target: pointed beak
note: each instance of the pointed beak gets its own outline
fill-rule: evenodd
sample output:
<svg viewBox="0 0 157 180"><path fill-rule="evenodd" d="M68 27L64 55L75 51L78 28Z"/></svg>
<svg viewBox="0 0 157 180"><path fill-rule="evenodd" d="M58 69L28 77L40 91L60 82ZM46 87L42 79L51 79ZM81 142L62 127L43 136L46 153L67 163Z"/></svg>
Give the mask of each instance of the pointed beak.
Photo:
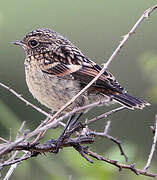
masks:
<svg viewBox="0 0 157 180"><path fill-rule="evenodd" d="M22 46L23 44L21 40L17 40L10 43L17 45Z"/></svg>

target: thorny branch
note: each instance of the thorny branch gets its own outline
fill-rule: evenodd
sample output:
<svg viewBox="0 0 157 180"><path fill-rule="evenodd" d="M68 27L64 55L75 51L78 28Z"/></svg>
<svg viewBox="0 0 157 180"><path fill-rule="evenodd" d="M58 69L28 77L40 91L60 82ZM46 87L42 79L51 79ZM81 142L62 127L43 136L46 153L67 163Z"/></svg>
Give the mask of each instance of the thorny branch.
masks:
<svg viewBox="0 0 157 180"><path fill-rule="evenodd" d="M110 158L106 158L96 153L89 150L88 147L82 146L84 144L89 144L94 143L94 139L93 134L96 136L96 135L100 136L98 135L104 136L105 133L107 133L106 136L108 134L109 126L110 123L108 122L103 133L94 134L90 133L91 132L87 127L86 129L86 133L83 133L83 135L81 130L80 133L76 138L69 138L68 134L70 132L68 132L65 134L65 139L62 144L61 147L62 148L68 147L70 146L74 148L75 150L79 152L81 156L91 163L93 163L94 162L85 155L87 155L99 160L106 162L115 166L119 168L119 172L120 171L123 169L128 169L135 173L136 175L140 175L139 174L155 178L157 178L157 174L148 172L145 170L143 170L135 168L135 163L131 164L124 164L117 162L119 161L108 159ZM14 150L19 151L23 150L28 152L23 155L22 157L13 159L11 161L11 159L7 161L2 164L0 164L0 169L6 166L13 165L17 163L19 163L32 157L34 157L47 152L53 152L56 148L56 140L53 139L48 141L43 144L30 145L27 143L23 143L23 142L12 149L10 150L12 151ZM83 128L84 127L78 127L74 129L78 129L76 130ZM14 167L14 166L11 169L10 167L11 174ZM67 137L68 137L67 140L66 137Z"/></svg>
<svg viewBox="0 0 157 180"><path fill-rule="evenodd" d="M109 129L110 127L111 121L107 121L107 124L104 130L104 132L98 132L90 131L89 134L92 135L104 137L112 141L118 145L121 155L123 155L125 157L126 163L128 160L128 158L123 149L121 145L121 142L112 136L108 134Z"/></svg>
<svg viewBox="0 0 157 180"><path fill-rule="evenodd" d="M11 88L4 84L0 82L0 86L6 89L14 95L19 99L24 102L27 106L29 106L33 108L42 114L49 118L52 118L52 116L48 113L44 111L40 108L31 103L24 98L23 98L21 94L19 94ZM58 123L61 124L63 127L64 125L64 123L60 122Z"/></svg>
<svg viewBox="0 0 157 180"><path fill-rule="evenodd" d="M128 169L135 173L136 175L140 175L139 174L151 177L157 178L157 174L148 172L144 170L138 169L135 168L135 164L134 163L132 164L121 164L117 162L119 161L112 160L104 157L98 154L88 150L85 150L84 153L98 160L104 161L115 166L119 168L119 172L120 171L123 169Z"/></svg>
<svg viewBox="0 0 157 180"><path fill-rule="evenodd" d="M0 86L8 90L9 91L22 101L28 105L32 107L47 117L44 122L43 122L33 131L29 133L23 133L21 136L21 131L24 125L22 125L16 137L15 141L8 141L1 137L0 138L2 142L0 145L0 155L2 156L11 152L15 151L10 159L0 164L0 168L11 165L10 169L6 175L5 180L9 179L15 168L16 168L17 164L32 157L37 156L45 152L53 152L56 148L56 140L50 140L43 144L39 144L40 139L49 128L53 128L57 125L66 126L62 121L73 114L77 112L82 112L80 111L105 103L103 102L99 102L91 104L90 105L75 109L68 113L63 116L59 117L64 110L72 103L85 91L103 74L110 64L129 38L135 33L135 31L141 22L146 18L148 18L151 13L157 8L157 4L145 11L136 23L129 32L125 35L120 43L106 63L104 63L103 67L99 74L85 87L56 113L53 116L27 101L21 95L17 93L12 89L0 82ZM117 143L120 149L122 155L124 155L127 161L127 157L124 152L119 141L113 137L108 134L108 130L110 126L109 121L103 133L91 131L88 127L89 124L94 122L100 119L105 118L110 115L126 108L122 106L112 110L108 112L94 118L90 120L86 120L86 122L81 125L78 123L76 127L71 130L67 131L65 135L64 140L61 145L61 149L66 147L71 146L80 153L80 155L88 161L92 163L92 161L86 155L94 158L111 164L119 168L119 170L126 169L133 171L137 175L141 174L147 176L157 178L157 174L147 172L148 169L151 163L157 139L157 119L156 121L156 125L154 129L154 138L150 154L146 165L144 170L136 169L134 164L126 165L128 164L121 164L114 160L109 159L104 157L89 150L88 147L83 146L83 144L89 144L94 143L94 136L102 136L107 138ZM23 155L19 158L16 157L18 151L23 151ZM35 141L30 143L28 140L37 135L38 135ZM71 138L71 134L75 136L74 138Z"/></svg>
<svg viewBox="0 0 157 180"><path fill-rule="evenodd" d="M148 170L148 169L150 166L152 159L155 149L157 140L157 114L156 117L154 128L154 132L155 130L153 141L151 150L149 156L149 158L148 158L146 166L144 168L145 171Z"/></svg>
<svg viewBox="0 0 157 180"><path fill-rule="evenodd" d="M104 118L106 118L110 115L117 112L122 110L126 108L127 107L121 106L117 108L107 112L98 116L96 116L96 117L89 120L88 121L87 119L85 124L87 125L94 122Z"/></svg>
<svg viewBox="0 0 157 180"><path fill-rule="evenodd" d="M20 162L12 164L5 177L4 180L8 180L12 174L14 170L15 170L17 166ZM18 139L20 135L20 134L22 131L24 127L25 123L25 120L21 125L21 126L18 131L15 139ZM18 153L18 151L15 151L14 153L9 160L12 161L14 160Z"/></svg>

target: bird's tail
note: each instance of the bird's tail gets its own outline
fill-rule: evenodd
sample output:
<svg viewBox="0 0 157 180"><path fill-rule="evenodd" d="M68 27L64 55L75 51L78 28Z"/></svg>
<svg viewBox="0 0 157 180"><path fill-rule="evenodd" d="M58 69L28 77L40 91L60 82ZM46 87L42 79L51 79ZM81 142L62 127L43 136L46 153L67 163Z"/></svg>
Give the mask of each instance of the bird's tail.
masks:
<svg viewBox="0 0 157 180"><path fill-rule="evenodd" d="M125 106L130 109L142 109L146 106L149 106L150 104L144 100L142 100L136 97L134 97L126 93L120 94L120 93L118 94L112 94L111 97L112 98L119 103Z"/></svg>

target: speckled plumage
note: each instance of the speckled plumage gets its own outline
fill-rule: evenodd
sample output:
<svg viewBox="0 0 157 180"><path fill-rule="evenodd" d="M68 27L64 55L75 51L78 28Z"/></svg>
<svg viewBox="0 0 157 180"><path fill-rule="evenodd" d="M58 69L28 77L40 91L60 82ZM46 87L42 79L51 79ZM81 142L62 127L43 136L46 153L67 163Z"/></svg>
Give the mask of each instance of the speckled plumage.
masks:
<svg viewBox="0 0 157 180"><path fill-rule="evenodd" d="M101 67L91 60L86 56L75 46L68 40L62 36L58 33L49 29L38 29L28 33L21 41L17 41L14 43L23 47L26 54L25 67L26 76L26 80L28 87L30 91L37 100L47 107L56 111L58 110L74 96L87 84L98 74L101 69ZM74 107L86 105L94 102L102 100L106 100L106 103L110 103L111 98L115 102L122 104L131 109L138 108L142 109L146 105L150 105L145 101L128 95L123 87L121 87L114 77L109 71L105 71L103 75L82 95L69 107L65 110L70 112Z"/></svg>

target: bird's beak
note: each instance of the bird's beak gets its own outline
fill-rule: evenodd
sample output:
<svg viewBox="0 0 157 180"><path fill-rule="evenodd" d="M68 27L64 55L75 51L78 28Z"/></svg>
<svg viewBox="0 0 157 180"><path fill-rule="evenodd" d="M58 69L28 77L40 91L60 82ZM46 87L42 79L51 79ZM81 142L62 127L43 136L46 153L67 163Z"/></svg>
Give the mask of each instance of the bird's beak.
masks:
<svg viewBox="0 0 157 180"><path fill-rule="evenodd" d="M17 45L22 46L23 44L21 40L17 40L10 43Z"/></svg>

